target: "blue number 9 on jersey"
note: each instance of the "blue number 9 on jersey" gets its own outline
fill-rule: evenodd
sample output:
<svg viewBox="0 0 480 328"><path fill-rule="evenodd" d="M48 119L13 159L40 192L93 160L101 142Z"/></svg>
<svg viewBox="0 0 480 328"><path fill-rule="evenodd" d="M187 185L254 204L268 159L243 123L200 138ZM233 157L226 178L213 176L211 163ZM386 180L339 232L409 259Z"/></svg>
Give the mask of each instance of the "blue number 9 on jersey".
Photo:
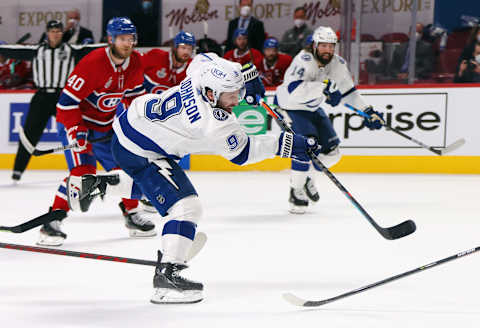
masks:
<svg viewBox="0 0 480 328"><path fill-rule="evenodd" d="M164 99L160 98L155 98L151 99L146 102L144 107L145 117L152 121L164 121L171 117L171 116L179 114L181 111L183 106L182 104L180 92L176 92L169 96Z"/></svg>

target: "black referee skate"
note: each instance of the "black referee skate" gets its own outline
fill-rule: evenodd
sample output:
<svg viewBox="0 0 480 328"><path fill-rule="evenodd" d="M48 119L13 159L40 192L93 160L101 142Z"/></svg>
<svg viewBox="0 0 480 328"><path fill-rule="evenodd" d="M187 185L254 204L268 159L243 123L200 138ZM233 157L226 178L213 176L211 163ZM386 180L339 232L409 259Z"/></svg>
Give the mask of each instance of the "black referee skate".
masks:
<svg viewBox="0 0 480 328"><path fill-rule="evenodd" d="M164 263L161 263L162 253L158 250L158 261L153 280L154 290L154 294L151 299L151 302L157 304L187 304L200 302L203 298L203 283L195 282L180 276L180 272L188 267L188 265L168 262Z"/></svg>
<svg viewBox="0 0 480 328"><path fill-rule="evenodd" d="M40 236L38 242L37 240L37 245L46 246L61 246L66 238L67 236L61 229L62 220L55 220L48 223L44 224L40 230ZM63 219L67 217L67 214L64 210L64 215ZM53 210L50 208L50 212Z"/></svg>
<svg viewBox="0 0 480 328"><path fill-rule="evenodd" d="M298 188L298 189L290 187L290 195L289 199L290 207L289 212L295 214L304 214L308 206L309 202L306 194L303 188Z"/></svg>
<svg viewBox="0 0 480 328"><path fill-rule="evenodd" d="M149 220L142 217L139 212L128 212L122 202L120 202L119 206L125 219L125 225L129 231L129 235L132 237L149 237L156 236L155 225Z"/></svg>
<svg viewBox="0 0 480 328"><path fill-rule="evenodd" d="M320 199L319 194L314 184L313 180L309 177L307 177L304 187L305 192L309 199L315 202L316 202Z"/></svg>

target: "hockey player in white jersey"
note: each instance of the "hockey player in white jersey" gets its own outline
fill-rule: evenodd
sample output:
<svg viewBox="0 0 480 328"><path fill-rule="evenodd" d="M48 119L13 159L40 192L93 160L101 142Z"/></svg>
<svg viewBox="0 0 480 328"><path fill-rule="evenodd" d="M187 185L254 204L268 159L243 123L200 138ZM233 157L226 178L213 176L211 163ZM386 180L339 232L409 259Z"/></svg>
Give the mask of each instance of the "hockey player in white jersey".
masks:
<svg viewBox="0 0 480 328"><path fill-rule="evenodd" d="M355 87L344 59L334 53L337 40L335 32L329 27L319 26L312 35L312 43L307 45L294 59L285 74L284 81L276 90L275 102L284 112L285 118L295 132L310 137L314 137L322 148L319 158L326 167L331 167L340 160L339 139L335 132L331 122L322 108L323 102L336 107L342 100L362 110L371 116L371 120L364 120L365 126L372 130L381 128L383 120L383 114L376 111L366 103ZM314 180L310 174L310 161L304 161L292 158L289 201L291 213L304 214L310 200L314 202L319 201L319 194L314 184Z"/></svg>
<svg viewBox="0 0 480 328"><path fill-rule="evenodd" d="M203 299L203 285L180 276L180 271L186 268L185 260L195 235L197 225L202 216L202 208L197 192L185 173L177 163L178 159L188 154L205 153L221 155L235 164L242 165L258 162L276 155L307 161L307 149L318 149L315 140L284 132L280 136L271 134L255 136L248 136L233 114L232 109L245 97L251 101L264 94L264 90L255 67L250 65L242 70L240 64L227 61L211 53L197 55L187 72L187 77L179 85L159 94L150 94L138 97L115 120L113 125L115 133L112 142L112 152L117 163L136 182L127 186L125 176L121 188L116 185L104 185L102 189L123 190L124 194L135 198L144 194L162 216L168 216L162 232L162 243L154 278L154 294L150 301L154 303L194 303ZM134 190L133 185L139 186L141 190Z"/></svg>

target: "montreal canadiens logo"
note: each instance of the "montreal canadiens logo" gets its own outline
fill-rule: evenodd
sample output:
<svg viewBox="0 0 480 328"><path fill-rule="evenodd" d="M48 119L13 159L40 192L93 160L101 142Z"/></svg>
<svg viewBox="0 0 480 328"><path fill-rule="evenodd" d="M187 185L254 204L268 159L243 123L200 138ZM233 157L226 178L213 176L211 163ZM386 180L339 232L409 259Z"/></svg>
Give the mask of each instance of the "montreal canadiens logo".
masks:
<svg viewBox="0 0 480 328"><path fill-rule="evenodd" d="M213 112L214 117L218 120L220 121L224 121L228 119L228 113L221 109L217 108L215 108Z"/></svg>
<svg viewBox="0 0 480 328"><path fill-rule="evenodd" d="M154 86L151 90L150 93L160 94L166 90L167 90L171 87L163 85L162 85L156 85L158 86Z"/></svg>
<svg viewBox="0 0 480 328"><path fill-rule="evenodd" d="M122 93L116 93L112 94L108 94L100 96L97 101L97 108L102 111L105 112L109 112L114 111L121 100L123 95Z"/></svg>

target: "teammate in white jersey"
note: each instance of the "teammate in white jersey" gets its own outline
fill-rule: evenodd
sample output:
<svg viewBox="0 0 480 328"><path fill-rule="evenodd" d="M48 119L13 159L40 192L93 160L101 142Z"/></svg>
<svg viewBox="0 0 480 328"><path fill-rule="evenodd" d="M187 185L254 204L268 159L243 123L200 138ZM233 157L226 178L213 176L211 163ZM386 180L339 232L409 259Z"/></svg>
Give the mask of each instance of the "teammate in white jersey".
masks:
<svg viewBox="0 0 480 328"><path fill-rule="evenodd" d="M324 102L332 106L337 106L342 100L370 114L371 120L365 120L364 124L371 130L381 128L383 120L383 113L375 112L372 107L366 104L363 98L356 89L345 61L339 56L334 54L337 37L334 31L329 27L319 26L312 35L312 43L307 45L294 59L285 74L284 81L276 90L275 104L284 110L285 119L296 133L315 138L321 147L319 158L326 167L331 167L340 160L339 139L335 132L331 122L321 107ZM296 159L292 159L290 185L290 212L298 214L304 214L310 200L315 202L319 200L319 195L309 174L310 166L310 161L303 161Z"/></svg>
<svg viewBox="0 0 480 328"><path fill-rule="evenodd" d="M144 194L162 216L168 216L162 232L162 244L154 279L154 294L150 301L154 303L193 303L202 300L203 284L184 279L178 272L186 268L185 261L195 235L197 224L202 216L202 209L197 192L177 161L186 154L205 153L221 155L235 164L242 165L258 162L276 155L307 161L307 149L318 149L315 140L284 132L280 136L271 134L255 136L248 136L231 111L245 96L251 100L264 95L264 89L254 65L242 68L240 64L227 61L212 53L197 55L188 69L186 79L179 85L159 94L149 94L136 98L127 110L122 112L113 123L115 134L112 141L112 152L117 163L133 180L135 184L125 184L126 177L121 176L122 184L106 186L107 194L111 188L117 192L122 189L125 195L135 198ZM142 190L133 190L136 184Z"/></svg>

